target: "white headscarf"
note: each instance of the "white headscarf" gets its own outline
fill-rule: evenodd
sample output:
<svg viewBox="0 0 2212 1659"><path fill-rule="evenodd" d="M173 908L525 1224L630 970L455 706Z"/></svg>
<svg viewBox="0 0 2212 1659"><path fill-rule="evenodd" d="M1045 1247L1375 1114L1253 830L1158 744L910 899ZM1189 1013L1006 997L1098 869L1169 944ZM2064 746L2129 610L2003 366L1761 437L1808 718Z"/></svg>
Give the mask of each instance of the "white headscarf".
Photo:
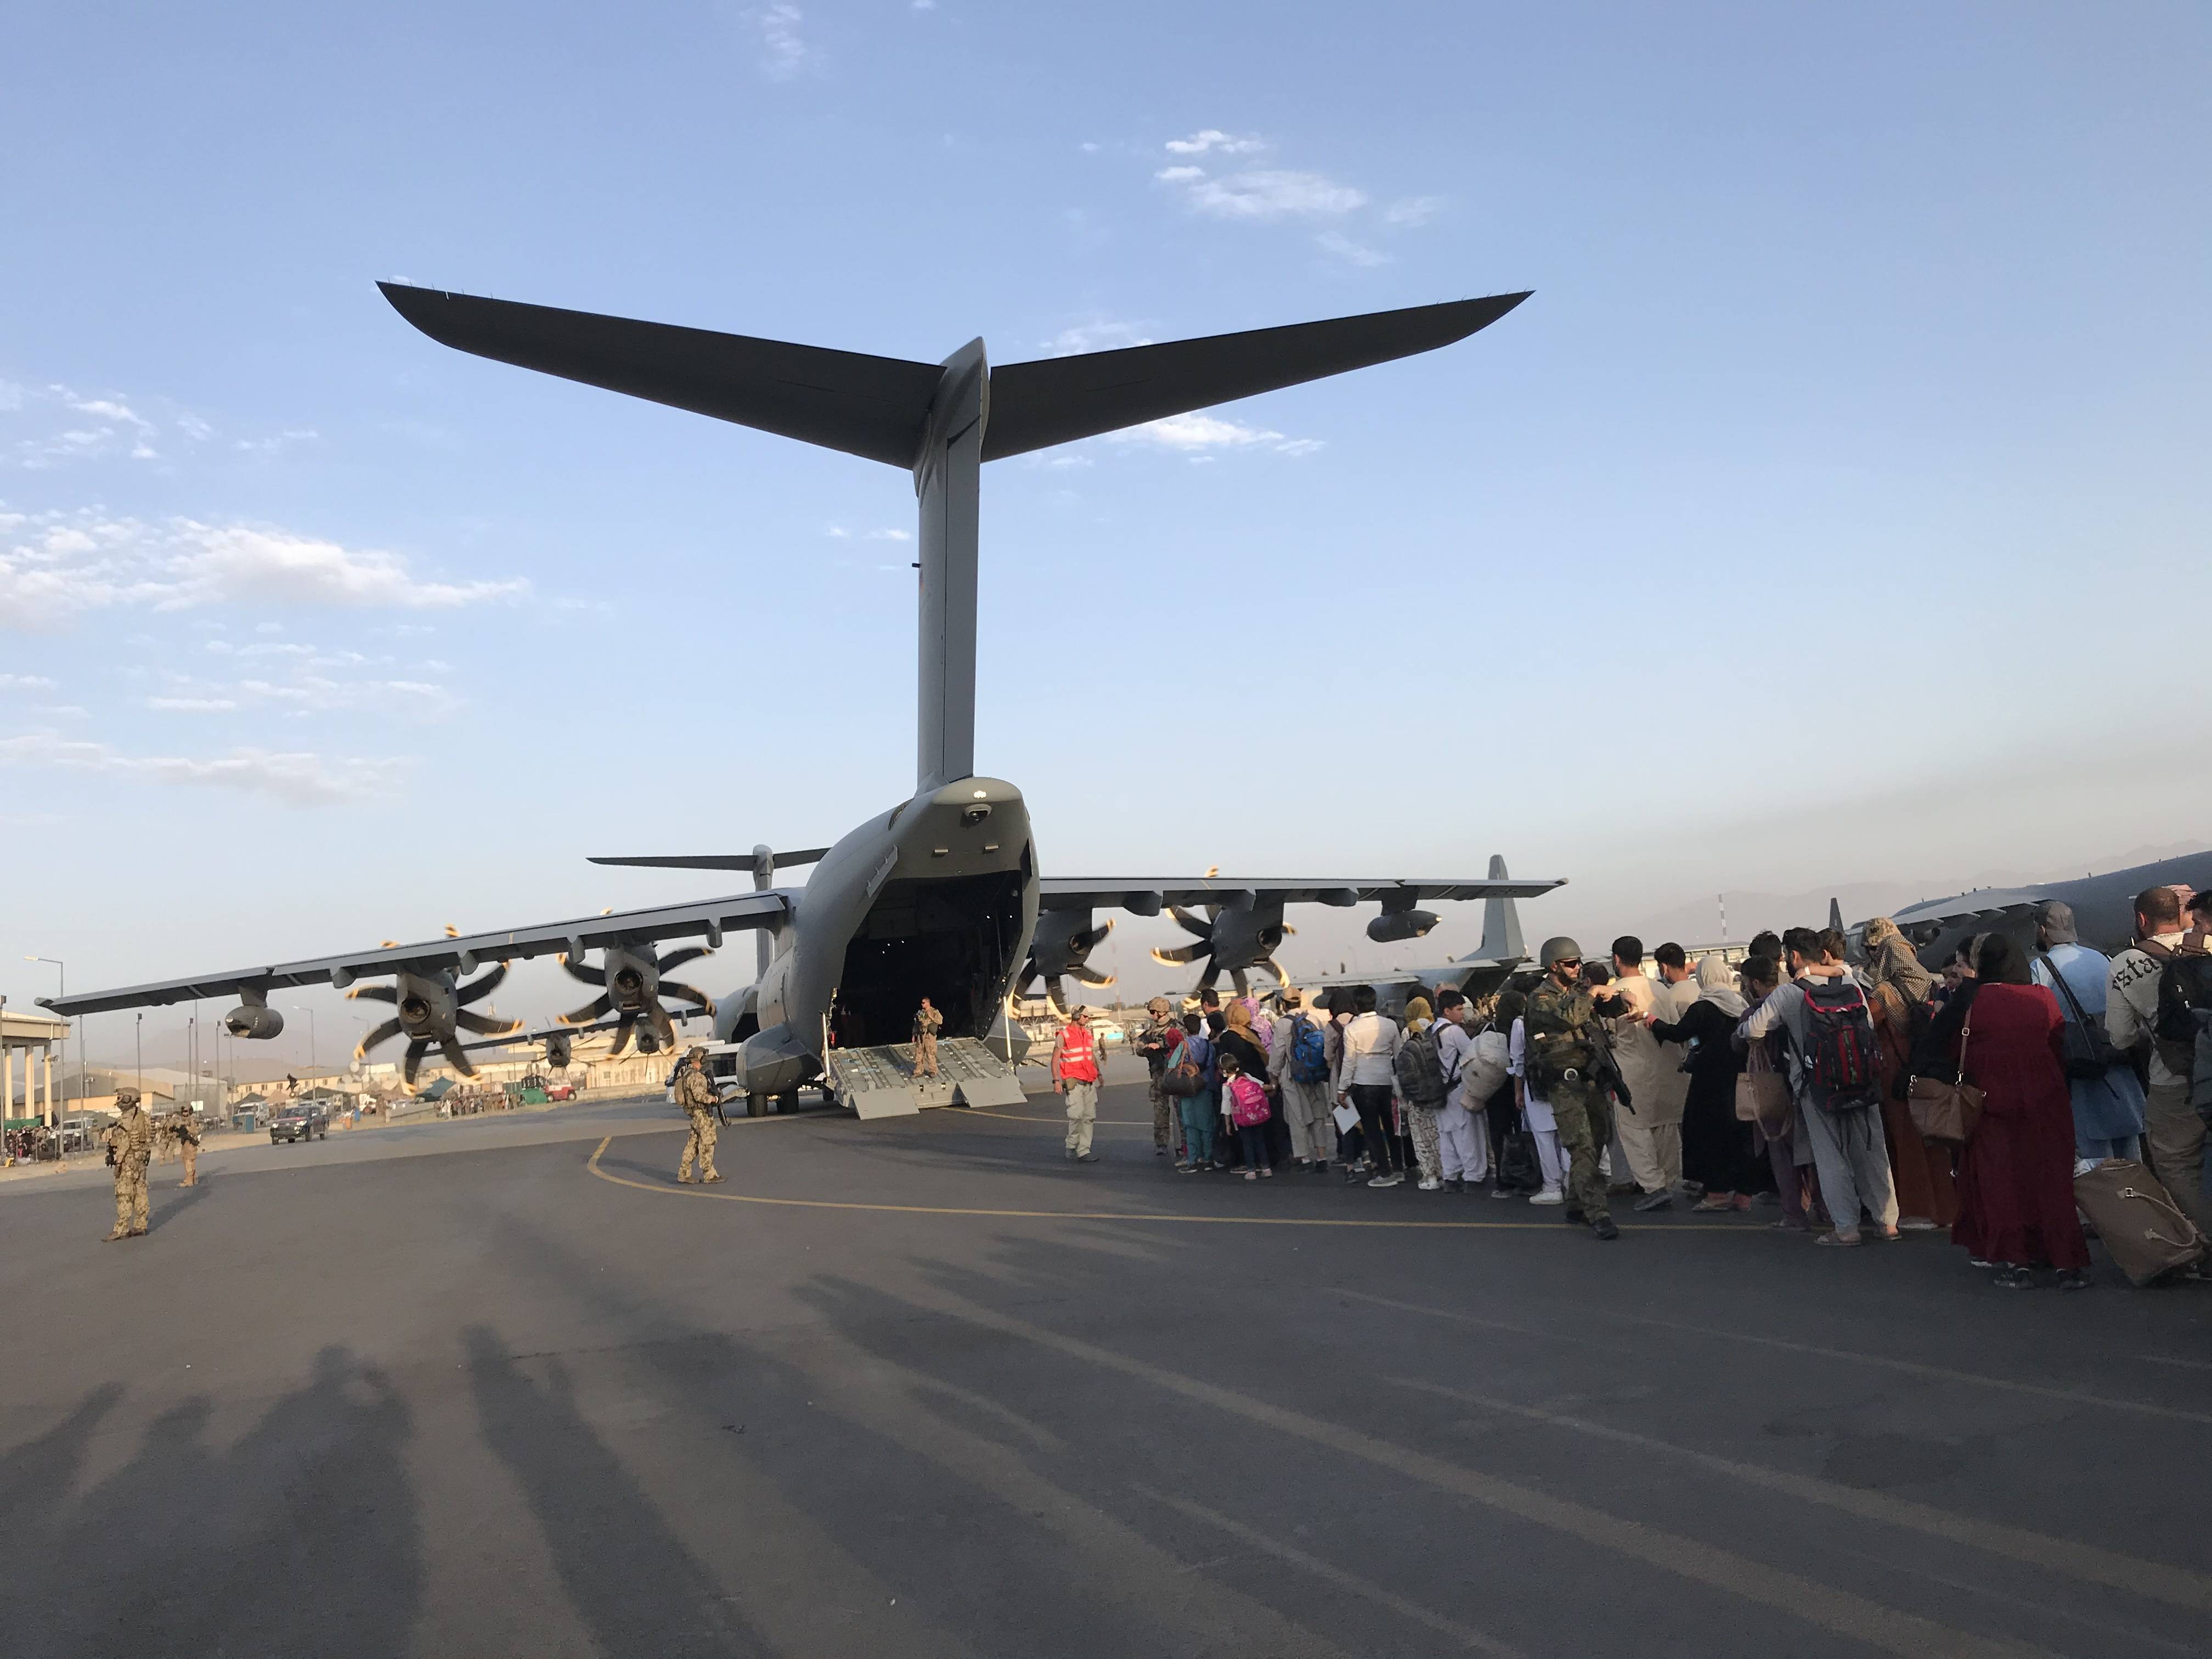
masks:
<svg viewBox="0 0 2212 1659"><path fill-rule="evenodd" d="M1700 992L1697 1000L1712 1002L1731 1019L1741 1018L1747 1011L1747 1000L1737 990L1737 971L1717 955L1700 958L1695 975Z"/></svg>

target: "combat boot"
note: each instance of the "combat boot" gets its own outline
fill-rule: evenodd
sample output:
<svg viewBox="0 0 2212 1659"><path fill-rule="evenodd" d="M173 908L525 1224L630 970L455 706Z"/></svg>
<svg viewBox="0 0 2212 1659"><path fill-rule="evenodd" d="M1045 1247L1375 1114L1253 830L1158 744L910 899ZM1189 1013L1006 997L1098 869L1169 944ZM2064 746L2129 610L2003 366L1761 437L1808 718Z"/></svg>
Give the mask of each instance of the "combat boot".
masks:
<svg viewBox="0 0 2212 1659"><path fill-rule="evenodd" d="M132 1236L127 1229L118 1225L107 1235L104 1236L102 1242L115 1242Z"/></svg>
<svg viewBox="0 0 2212 1659"><path fill-rule="evenodd" d="M677 1178L678 1184L693 1184L693 1178L690 1174L679 1173Z"/></svg>
<svg viewBox="0 0 2212 1659"><path fill-rule="evenodd" d="M127 1237L133 1238L143 1237L147 1235L148 1229L144 1227L137 1227L130 1231Z"/></svg>
<svg viewBox="0 0 2212 1659"><path fill-rule="evenodd" d="M720 1183L724 1179L718 1172L707 1175L702 1179L702 1184L713 1184Z"/></svg>

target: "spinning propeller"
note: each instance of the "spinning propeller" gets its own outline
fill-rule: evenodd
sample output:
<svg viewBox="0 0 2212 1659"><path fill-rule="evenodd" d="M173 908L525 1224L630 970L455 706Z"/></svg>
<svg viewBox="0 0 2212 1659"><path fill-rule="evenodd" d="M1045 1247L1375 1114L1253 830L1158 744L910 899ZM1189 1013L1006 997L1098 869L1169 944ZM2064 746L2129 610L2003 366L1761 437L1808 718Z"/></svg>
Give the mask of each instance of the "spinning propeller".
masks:
<svg viewBox="0 0 2212 1659"><path fill-rule="evenodd" d="M1248 889L1227 896L1224 904L1206 906L1204 917L1181 907L1170 906L1170 915L1197 941L1187 945L1152 951L1153 960L1170 966L1203 962L1196 988L1210 988L1223 971L1228 972L1238 995L1249 994L1246 969L1261 968L1285 987L1290 978L1272 955L1285 935L1295 932L1282 921L1283 902L1279 898L1264 900Z"/></svg>
<svg viewBox="0 0 2212 1659"><path fill-rule="evenodd" d="M354 1053L356 1059L364 1058L369 1051L404 1034L409 1040L404 1060L403 1080L410 1090L414 1087L422 1057L434 1045L454 1070L471 1078L477 1074L458 1037L460 1030L490 1037L506 1036L521 1029L522 1022L500 1020L471 1012L469 1006L489 995L507 976L507 963L500 963L464 985L451 969L421 973L401 969L394 986L362 985L346 992L348 998L396 1004L395 1016L366 1034ZM457 928L449 924L445 930L448 938L459 937Z"/></svg>
<svg viewBox="0 0 2212 1659"><path fill-rule="evenodd" d="M714 1002L696 988L661 978L665 971L712 954L707 947L690 946L657 958L650 947L610 946L605 951L605 967L594 969L562 957L562 966L574 979L605 988L590 1004L558 1018L565 1024L585 1024L613 1014L617 1023L610 1055L622 1054L635 1030L640 1053L650 1054L676 1045L675 1023L660 1001L663 995L696 1005L696 1011L712 1018Z"/></svg>

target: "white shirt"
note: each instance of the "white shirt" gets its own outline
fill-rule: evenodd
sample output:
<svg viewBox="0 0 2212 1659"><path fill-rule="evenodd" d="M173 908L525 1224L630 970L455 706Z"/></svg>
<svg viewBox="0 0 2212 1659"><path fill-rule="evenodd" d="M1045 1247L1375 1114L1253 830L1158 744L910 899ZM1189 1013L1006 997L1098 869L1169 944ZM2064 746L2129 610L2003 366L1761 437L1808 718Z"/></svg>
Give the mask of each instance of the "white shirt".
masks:
<svg viewBox="0 0 2212 1659"><path fill-rule="evenodd" d="M1534 1079L1527 1073L1527 1042L1524 1019L1516 1017L1511 1030L1509 1047L1508 1075L1523 1079L1522 1103L1528 1126L1532 1130L1555 1131L1556 1121L1547 1101L1539 1094Z"/></svg>
<svg viewBox="0 0 2212 1659"><path fill-rule="evenodd" d="M1341 1088L1354 1085L1389 1085L1395 1083L1392 1062L1402 1043L1402 1033L1395 1023L1376 1012L1357 1015L1344 1030L1345 1055Z"/></svg>
<svg viewBox="0 0 2212 1659"><path fill-rule="evenodd" d="M1444 1103L1444 1110L1458 1109L1466 1104L1463 1095L1468 1070L1472 1060L1474 1040L1462 1025L1453 1020L1442 1019L1431 1029L1436 1034L1438 1060L1445 1077L1450 1080Z"/></svg>

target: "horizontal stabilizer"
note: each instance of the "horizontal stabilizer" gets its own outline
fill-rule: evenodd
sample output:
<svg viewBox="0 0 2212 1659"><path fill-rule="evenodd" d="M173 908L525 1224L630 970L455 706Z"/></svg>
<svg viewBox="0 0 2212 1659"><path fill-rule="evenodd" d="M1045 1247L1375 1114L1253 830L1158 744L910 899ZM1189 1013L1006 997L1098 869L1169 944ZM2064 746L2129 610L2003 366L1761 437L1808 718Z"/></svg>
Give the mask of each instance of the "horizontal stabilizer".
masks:
<svg viewBox="0 0 2212 1659"><path fill-rule="evenodd" d="M921 446L925 421L943 374L941 366L384 283L378 286L401 315L430 337L457 349L902 467L912 467Z"/></svg>
<svg viewBox="0 0 2212 1659"><path fill-rule="evenodd" d="M597 865L635 867L730 871L751 871L757 866L757 855L750 854L643 856L629 857L592 856L587 860ZM811 849L779 850L773 854L773 867L777 870L818 862L831 849L819 848Z"/></svg>
<svg viewBox="0 0 2212 1659"><path fill-rule="evenodd" d="M944 366L384 283L378 286L401 315L430 337L457 349L908 469L920 459L931 407L946 374ZM990 371L982 460L1012 456L1430 350L1465 337L1497 319L1528 297L1526 292L998 367Z"/></svg>
<svg viewBox="0 0 2212 1659"><path fill-rule="evenodd" d="M988 461L1067 442L1430 350L1464 338L1505 314L1528 296L1526 292L997 367L991 373L989 411L981 456Z"/></svg>

